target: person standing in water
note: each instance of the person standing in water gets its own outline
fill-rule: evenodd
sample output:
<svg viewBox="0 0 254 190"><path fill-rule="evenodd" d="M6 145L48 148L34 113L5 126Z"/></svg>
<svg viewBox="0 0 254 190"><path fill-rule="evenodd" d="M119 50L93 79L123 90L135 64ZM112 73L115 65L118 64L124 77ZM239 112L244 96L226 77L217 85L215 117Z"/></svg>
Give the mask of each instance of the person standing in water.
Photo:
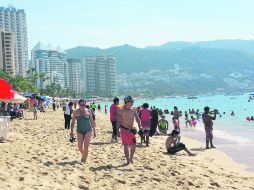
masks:
<svg viewBox="0 0 254 190"><path fill-rule="evenodd" d="M71 125L70 140L71 141L73 141L73 131L76 119L77 121L77 133L78 147L81 154L81 162L86 162L88 155L88 149L92 132L93 130L94 136L95 137L96 137L95 124L92 115L91 110L90 110L84 107L86 107L86 102L84 99L80 99L79 102L79 109L78 109L73 113L73 117Z"/></svg>
<svg viewBox="0 0 254 190"><path fill-rule="evenodd" d="M124 152L127 162L127 164L133 163L133 157L135 152L136 146L136 140L135 135L137 132L137 131L134 127L134 119L135 117L136 121L138 124L139 129L141 129L141 123L136 110L135 108L132 108L134 101L131 96L128 96L124 98L124 102L125 104L123 108L124 109L119 110L117 116L117 129L121 128L120 129L120 132L122 140L122 144L124 145ZM129 146L130 148L130 153L129 150ZM119 129L118 132L119 134Z"/></svg>
<svg viewBox="0 0 254 190"><path fill-rule="evenodd" d="M179 116L180 114L177 107L175 105L174 107L173 116L172 121L173 119L174 130L178 131L180 134L180 125Z"/></svg>
<svg viewBox="0 0 254 190"><path fill-rule="evenodd" d="M209 115L210 109L210 108L206 106L204 109L205 112L202 115L203 122L205 127L206 137L206 149L212 148L216 148L213 144L213 122L214 121L211 121L216 119L216 112L214 112L214 116L213 117ZM209 141L210 143L210 148L209 145Z"/></svg>
<svg viewBox="0 0 254 190"><path fill-rule="evenodd" d="M118 142L117 137L117 129L116 125L117 121L117 115L119 102L119 98L115 97L113 100L113 104L110 107L110 119L112 126L112 137L111 141L113 144L113 142L117 143Z"/></svg>

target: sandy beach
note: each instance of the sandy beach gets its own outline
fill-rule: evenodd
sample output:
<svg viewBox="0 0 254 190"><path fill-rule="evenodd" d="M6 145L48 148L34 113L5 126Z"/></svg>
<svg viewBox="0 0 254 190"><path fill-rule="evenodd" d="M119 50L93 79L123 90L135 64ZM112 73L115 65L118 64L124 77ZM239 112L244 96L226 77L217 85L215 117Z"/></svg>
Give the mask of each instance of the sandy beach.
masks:
<svg viewBox="0 0 254 190"><path fill-rule="evenodd" d="M12 131L9 134L8 141L0 144L0 189L6 190L15 189L111 189L188 189L254 189L254 173L245 171L245 166L235 162L228 156L216 149L204 150L204 145L197 141L182 136L182 141L191 150L199 155L190 158L185 152L180 152L173 156L168 155L165 149L165 144L166 137L159 136L151 138L151 143L149 148L139 145L140 139L137 139L138 145L135 156L133 165L124 166L125 160L122 144L110 144L111 136L111 127L108 116L98 112L96 121L97 127L97 137L91 140L89 151L88 160L86 164L80 164L80 156L77 146L77 141L73 144L69 142L69 131L64 130L63 110L59 109L55 112L48 109L46 113L38 113L38 120L32 120L32 114L27 112L25 120L14 120L11 124Z"/></svg>

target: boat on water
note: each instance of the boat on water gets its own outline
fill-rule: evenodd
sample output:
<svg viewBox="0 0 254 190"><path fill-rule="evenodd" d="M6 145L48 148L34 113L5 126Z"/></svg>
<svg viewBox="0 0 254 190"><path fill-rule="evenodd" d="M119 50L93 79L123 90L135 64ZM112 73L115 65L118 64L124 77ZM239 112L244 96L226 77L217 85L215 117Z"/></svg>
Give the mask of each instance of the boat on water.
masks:
<svg viewBox="0 0 254 190"><path fill-rule="evenodd" d="M249 100L254 100L254 93L250 93L252 94L249 94Z"/></svg>
<svg viewBox="0 0 254 190"><path fill-rule="evenodd" d="M197 99L199 97L194 96L191 96L187 97L187 99Z"/></svg>

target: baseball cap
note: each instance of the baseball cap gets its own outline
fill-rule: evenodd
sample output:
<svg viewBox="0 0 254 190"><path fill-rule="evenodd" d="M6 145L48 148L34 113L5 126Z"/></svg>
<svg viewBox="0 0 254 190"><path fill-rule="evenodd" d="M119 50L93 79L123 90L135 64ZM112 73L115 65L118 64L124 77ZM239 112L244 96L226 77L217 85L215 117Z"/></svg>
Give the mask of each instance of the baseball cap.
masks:
<svg viewBox="0 0 254 190"><path fill-rule="evenodd" d="M134 100L131 96L126 96L124 99L124 101L125 103L130 102L132 102L133 104Z"/></svg>

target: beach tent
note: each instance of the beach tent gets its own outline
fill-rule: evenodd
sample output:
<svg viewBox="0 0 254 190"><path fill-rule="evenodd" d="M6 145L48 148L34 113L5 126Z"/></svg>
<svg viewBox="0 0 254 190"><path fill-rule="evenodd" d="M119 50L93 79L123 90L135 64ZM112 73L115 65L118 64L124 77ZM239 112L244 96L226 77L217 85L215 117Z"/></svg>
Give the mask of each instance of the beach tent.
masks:
<svg viewBox="0 0 254 190"><path fill-rule="evenodd" d="M12 90L12 86L5 80L0 78L0 88L1 86L0 93L0 101L6 100L10 100L14 98L14 91Z"/></svg>

